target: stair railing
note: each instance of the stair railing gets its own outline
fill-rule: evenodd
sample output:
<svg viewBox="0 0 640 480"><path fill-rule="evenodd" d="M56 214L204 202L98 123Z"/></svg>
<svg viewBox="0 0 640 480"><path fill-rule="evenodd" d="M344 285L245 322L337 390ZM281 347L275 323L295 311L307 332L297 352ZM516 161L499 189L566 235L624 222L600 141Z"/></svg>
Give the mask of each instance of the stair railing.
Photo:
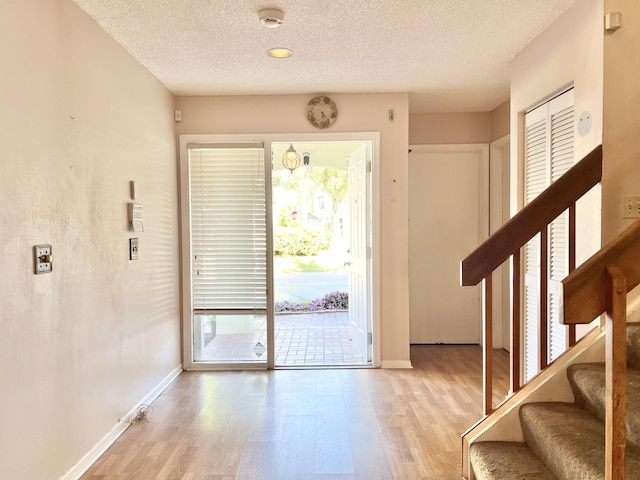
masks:
<svg viewBox="0 0 640 480"><path fill-rule="evenodd" d="M548 347L547 342L547 303L546 299L547 285L547 237L550 223L567 209L569 213L569 270L575 269L575 203L586 193L601 181L602 173L602 146L598 146L507 222L461 262L461 286L472 286L483 282L483 411L487 416L492 410L492 273L510 257L512 286L510 373L510 389L513 394L520 389L520 309L521 287L521 250L525 244L537 235L541 235L540 263L541 267L540 278L540 301L539 348L540 370L546 367ZM569 344L575 343L575 322L569 326Z"/></svg>
<svg viewBox="0 0 640 480"><path fill-rule="evenodd" d="M606 402L605 435L605 480L624 480L625 476L626 416L626 406L627 348L626 339L627 293L640 284L640 221L636 221L616 238L570 274L562 281L563 289L564 313L563 323L571 325L588 323L606 312L606 346L605 363L606 381L605 398Z"/></svg>

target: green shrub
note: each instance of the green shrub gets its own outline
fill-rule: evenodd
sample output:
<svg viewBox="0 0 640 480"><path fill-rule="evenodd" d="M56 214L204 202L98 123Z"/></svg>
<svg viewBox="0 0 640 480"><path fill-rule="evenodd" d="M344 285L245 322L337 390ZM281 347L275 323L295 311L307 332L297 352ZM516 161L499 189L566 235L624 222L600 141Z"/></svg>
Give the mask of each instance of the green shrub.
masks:
<svg viewBox="0 0 640 480"><path fill-rule="evenodd" d="M300 226L284 227L276 229L274 233L274 254L278 256L315 256L322 250L327 250L330 245L330 236L325 232L318 232L306 229Z"/></svg>

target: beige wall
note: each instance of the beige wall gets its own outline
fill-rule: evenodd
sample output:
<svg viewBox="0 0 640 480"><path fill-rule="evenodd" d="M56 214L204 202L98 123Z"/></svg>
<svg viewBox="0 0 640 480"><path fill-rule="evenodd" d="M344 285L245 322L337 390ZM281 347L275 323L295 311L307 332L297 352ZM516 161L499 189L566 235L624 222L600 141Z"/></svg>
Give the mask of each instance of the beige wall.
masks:
<svg viewBox="0 0 640 480"><path fill-rule="evenodd" d="M2 210L0 217L0 346L2 398L0 417L0 477L14 480L57 479L96 444L146 395L180 364L177 192L173 100L169 92L69 0L5 1L0 16L0 55L3 73L0 77L0 203ZM141 259L133 263L128 260L127 206L130 180L138 180L145 218L145 232L139 234ZM43 243L53 244L54 273L35 276L33 270L32 246Z"/></svg>
<svg viewBox="0 0 640 480"><path fill-rule="evenodd" d="M471 112L469 113L413 113L409 115L409 145L446 144L490 143L492 137L491 112Z"/></svg>
<svg viewBox="0 0 640 480"><path fill-rule="evenodd" d="M542 34L517 55L513 62L511 89L511 117L512 147L511 154L512 162L522 159L523 118L524 112L549 98L554 94L573 85L575 89L575 111L578 118L583 111L589 111L593 120L593 125L590 133L584 137L575 132L576 158L581 158L602 141L602 79L603 73L602 22L602 0L581 0L575 4ZM518 168L520 175L522 169Z"/></svg>
<svg viewBox="0 0 640 480"><path fill-rule="evenodd" d="M437 113L410 113L409 118L409 145L487 143L502 138L510 133L510 101L507 100L489 112Z"/></svg>
<svg viewBox="0 0 640 480"><path fill-rule="evenodd" d="M494 141L504 137L510 133L510 100L507 100L490 112L491 128L491 141Z"/></svg>
<svg viewBox="0 0 640 480"><path fill-rule="evenodd" d="M305 107L311 95L196 97L176 97L176 108L183 111L183 121L177 125L178 134L259 134L305 133L358 132L380 132L379 198L380 210L380 222L378 226L380 233L380 310L381 330L378 334L381 341L381 358L384 365L409 362L408 264L408 94L331 94L338 107L338 120L329 130L317 130L306 120ZM394 109L396 118L393 122L388 119L388 109Z"/></svg>
<svg viewBox="0 0 640 480"><path fill-rule="evenodd" d="M603 148L605 161L603 175L603 241L608 242L634 221L621 218L623 194L640 195L640 143L637 136L640 131L640 91L638 79L640 75L640 64L637 60L640 41L640 3L636 0L605 0L605 12L623 11L623 27L615 32L604 34L604 117Z"/></svg>
<svg viewBox="0 0 640 480"><path fill-rule="evenodd" d="M577 161L602 142L603 87L602 0L579 0L542 34L517 55L513 62L510 105L511 111L511 200L512 215L522 204L522 193L523 126L524 112L570 86L574 85L575 110L577 119L584 112L589 112L592 119L591 131L582 137L575 128L575 157ZM600 193L596 188L578 206L578 261L583 260L600 246Z"/></svg>

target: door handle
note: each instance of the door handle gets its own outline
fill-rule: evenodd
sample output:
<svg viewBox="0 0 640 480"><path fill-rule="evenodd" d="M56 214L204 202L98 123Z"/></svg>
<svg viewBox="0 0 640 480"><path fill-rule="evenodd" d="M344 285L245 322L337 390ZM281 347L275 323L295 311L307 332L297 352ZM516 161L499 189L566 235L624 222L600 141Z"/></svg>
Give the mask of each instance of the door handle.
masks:
<svg viewBox="0 0 640 480"><path fill-rule="evenodd" d="M344 266L350 266L351 264L351 262L345 261L344 264Z"/></svg>

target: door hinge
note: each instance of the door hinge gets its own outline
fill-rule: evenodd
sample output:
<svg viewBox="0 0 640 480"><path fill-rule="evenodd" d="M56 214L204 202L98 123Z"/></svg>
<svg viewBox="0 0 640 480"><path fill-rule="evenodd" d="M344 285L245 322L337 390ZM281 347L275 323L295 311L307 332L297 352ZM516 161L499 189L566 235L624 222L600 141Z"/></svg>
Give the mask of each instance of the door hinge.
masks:
<svg viewBox="0 0 640 480"><path fill-rule="evenodd" d="M370 259L372 256L372 249L369 245L366 249L366 254L368 259Z"/></svg>
<svg viewBox="0 0 640 480"><path fill-rule="evenodd" d="M367 173L371 173L372 171L372 163L371 161L367 161Z"/></svg>
<svg viewBox="0 0 640 480"><path fill-rule="evenodd" d="M368 332L368 344L372 346L373 338L372 332Z"/></svg>

